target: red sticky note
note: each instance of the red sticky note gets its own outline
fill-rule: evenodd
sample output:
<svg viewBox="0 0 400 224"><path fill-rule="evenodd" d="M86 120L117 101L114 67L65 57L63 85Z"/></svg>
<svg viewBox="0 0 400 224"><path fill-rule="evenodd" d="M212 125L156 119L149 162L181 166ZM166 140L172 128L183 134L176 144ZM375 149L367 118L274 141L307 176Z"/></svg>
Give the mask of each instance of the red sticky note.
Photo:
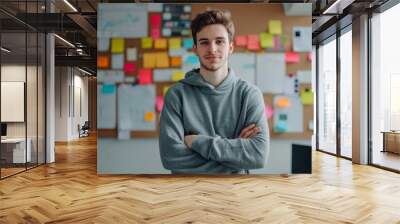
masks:
<svg viewBox="0 0 400 224"><path fill-rule="evenodd" d="M139 83L140 85L151 84L152 82L152 70L150 69L140 69L139 72Z"/></svg>
<svg viewBox="0 0 400 224"><path fill-rule="evenodd" d="M125 73L132 73L136 72L136 64L134 63L125 63L124 68Z"/></svg>
<svg viewBox="0 0 400 224"><path fill-rule="evenodd" d="M298 63L300 61L300 57L298 53L294 52L286 52L285 55L285 59L286 63Z"/></svg>
<svg viewBox="0 0 400 224"><path fill-rule="evenodd" d="M163 96L157 96L156 99L156 110L157 112L161 112L164 104L164 100Z"/></svg>
<svg viewBox="0 0 400 224"><path fill-rule="evenodd" d="M150 17L150 23L151 27L161 27L161 14L159 13L155 13L157 14L151 14Z"/></svg>
<svg viewBox="0 0 400 224"><path fill-rule="evenodd" d="M259 35L248 35L247 38L247 46L248 50L259 50L260 48L260 46Z"/></svg>
<svg viewBox="0 0 400 224"><path fill-rule="evenodd" d="M152 27L150 31L150 35L153 39L157 39L161 37L161 29L158 27Z"/></svg>
<svg viewBox="0 0 400 224"><path fill-rule="evenodd" d="M246 47L247 45L247 37L245 36L238 36L235 38L235 42L236 46Z"/></svg>

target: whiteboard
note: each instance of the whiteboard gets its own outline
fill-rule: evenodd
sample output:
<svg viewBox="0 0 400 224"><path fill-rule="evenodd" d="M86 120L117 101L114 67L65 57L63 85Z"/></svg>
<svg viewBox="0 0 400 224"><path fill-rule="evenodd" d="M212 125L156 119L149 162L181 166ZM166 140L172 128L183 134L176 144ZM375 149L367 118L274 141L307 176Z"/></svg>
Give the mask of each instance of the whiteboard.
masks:
<svg viewBox="0 0 400 224"><path fill-rule="evenodd" d="M1 122L24 122L24 82L1 82Z"/></svg>
<svg viewBox="0 0 400 224"><path fill-rule="evenodd" d="M101 38L119 37L123 37L127 38L132 37L144 37L148 35L148 16L147 9L146 5L142 4L121 3L117 4L113 3L102 3L98 5L98 15L97 36Z"/></svg>

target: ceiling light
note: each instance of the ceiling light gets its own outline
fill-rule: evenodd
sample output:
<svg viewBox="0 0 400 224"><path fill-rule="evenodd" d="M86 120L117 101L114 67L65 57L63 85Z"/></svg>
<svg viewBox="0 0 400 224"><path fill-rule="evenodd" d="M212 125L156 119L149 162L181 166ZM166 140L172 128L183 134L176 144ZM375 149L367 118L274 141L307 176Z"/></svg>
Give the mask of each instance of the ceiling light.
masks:
<svg viewBox="0 0 400 224"><path fill-rule="evenodd" d="M67 1L69 0L64 0L64 1L74 12L78 12L78 10L69 2Z"/></svg>
<svg viewBox="0 0 400 224"><path fill-rule="evenodd" d="M2 52L3 51L7 53L10 53L12 51L6 48L2 47L0 48Z"/></svg>
<svg viewBox="0 0 400 224"><path fill-rule="evenodd" d="M91 76L92 74L89 72L78 67L78 71L79 70L82 72Z"/></svg>
<svg viewBox="0 0 400 224"><path fill-rule="evenodd" d="M57 38L61 40L68 45L74 48L75 48L75 45L74 45L65 39L60 36L56 34L54 34Z"/></svg>

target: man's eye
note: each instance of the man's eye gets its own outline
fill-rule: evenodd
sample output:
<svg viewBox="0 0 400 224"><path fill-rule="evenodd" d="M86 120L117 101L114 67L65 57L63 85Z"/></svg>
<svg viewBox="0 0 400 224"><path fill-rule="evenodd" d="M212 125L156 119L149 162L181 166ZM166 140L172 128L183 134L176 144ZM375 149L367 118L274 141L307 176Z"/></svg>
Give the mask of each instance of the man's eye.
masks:
<svg viewBox="0 0 400 224"><path fill-rule="evenodd" d="M207 42L200 42L201 45L207 45L209 43Z"/></svg>
<svg viewBox="0 0 400 224"><path fill-rule="evenodd" d="M223 44L225 41L221 40L217 40L216 43L219 45Z"/></svg>

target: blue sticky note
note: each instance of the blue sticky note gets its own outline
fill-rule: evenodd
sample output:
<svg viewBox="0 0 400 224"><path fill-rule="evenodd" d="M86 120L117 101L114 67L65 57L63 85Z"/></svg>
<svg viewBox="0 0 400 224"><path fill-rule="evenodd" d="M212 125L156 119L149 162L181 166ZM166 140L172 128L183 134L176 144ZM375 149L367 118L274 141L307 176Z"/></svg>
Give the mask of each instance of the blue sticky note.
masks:
<svg viewBox="0 0 400 224"><path fill-rule="evenodd" d="M192 48L193 44L194 43L192 38L185 38L183 41L183 48L190 49Z"/></svg>
<svg viewBox="0 0 400 224"><path fill-rule="evenodd" d="M278 122L274 127L274 131L277 132L287 132L288 128L286 123L284 122Z"/></svg>
<svg viewBox="0 0 400 224"><path fill-rule="evenodd" d="M198 64L199 62L198 57L195 55L189 55L186 59L184 63L187 64Z"/></svg>
<svg viewBox="0 0 400 224"><path fill-rule="evenodd" d="M114 93L116 89L115 85L111 84L104 84L103 86L102 84L101 92L105 94L110 94Z"/></svg>

